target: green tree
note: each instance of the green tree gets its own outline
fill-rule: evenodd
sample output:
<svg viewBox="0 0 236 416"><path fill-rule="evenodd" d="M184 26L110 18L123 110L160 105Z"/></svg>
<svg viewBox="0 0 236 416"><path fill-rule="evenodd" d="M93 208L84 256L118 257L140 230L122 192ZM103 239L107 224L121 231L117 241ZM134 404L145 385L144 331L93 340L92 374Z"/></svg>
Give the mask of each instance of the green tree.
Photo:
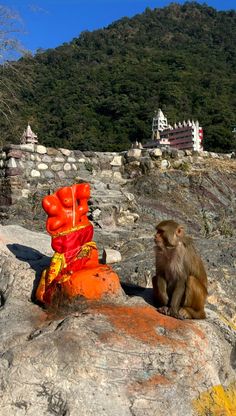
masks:
<svg viewBox="0 0 236 416"><path fill-rule="evenodd" d="M18 34L22 32L22 21L17 13L3 5L0 5L0 112L4 119L8 129L8 133L12 132L12 137L14 134L14 130L13 119L19 106L22 86L26 84L26 78L20 70L16 61L21 56L26 53L18 38ZM1 136L0 143L4 139Z"/></svg>
<svg viewBox="0 0 236 416"><path fill-rule="evenodd" d="M193 2L188 2L183 5L175 4L160 9L148 10L131 18L123 18L104 29L83 32L79 37L57 48L38 52L34 57L26 56L13 63L12 67L27 79L32 79L32 84L19 87L18 104L9 105L10 110L14 109L14 126L22 131L27 120L34 120L33 128L38 134L41 142L51 146L58 142L65 147L78 148L86 150L125 150L136 140L143 142L150 139L152 118L155 110L161 106L171 124L186 119L198 119L204 130L204 145L206 150L230 151L234 142L231 127L236 121L236 71L236 11L217 11L210 7ZM9 138L10 124L3 120L0 123L2 134ZM14 79L4 65L5 86Z"/></svg>

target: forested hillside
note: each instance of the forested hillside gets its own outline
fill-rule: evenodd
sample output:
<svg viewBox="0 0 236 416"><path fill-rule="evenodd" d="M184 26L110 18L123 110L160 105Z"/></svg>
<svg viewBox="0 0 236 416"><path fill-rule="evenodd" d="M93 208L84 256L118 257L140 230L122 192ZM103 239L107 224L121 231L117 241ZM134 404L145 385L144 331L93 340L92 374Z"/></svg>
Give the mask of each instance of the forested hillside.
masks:
<svg viewBox="0 0 236 416"><path fill-rule="evenodd" d="M171 123L188 119L198 119L204 130L205 139L204 146L206 150L227 151L236 149L232 133L232 125L236 123L236 11L219 12L208 6L195 3L187 3L183 6L174 4L162 9L146 9L144 13L115 22L104 29L83 33L68 44L23 58L14 65L26 78L12 124L5 120L1 121L2 138L9 141L18 140L28 120L31 123L33 130L39 134L40 142L50 146L56 146L86 150L119 151L130 147L130 142L137 140L143 142L151 137L151 124L154 111L160 106Z"/></svg>

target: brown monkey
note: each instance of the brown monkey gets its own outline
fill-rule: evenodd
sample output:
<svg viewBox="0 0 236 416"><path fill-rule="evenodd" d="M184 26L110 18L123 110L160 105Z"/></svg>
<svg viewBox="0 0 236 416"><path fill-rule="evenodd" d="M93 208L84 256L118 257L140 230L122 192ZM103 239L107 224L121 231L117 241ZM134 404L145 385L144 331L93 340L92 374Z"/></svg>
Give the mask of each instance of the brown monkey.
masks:
<svg viewBox="0 0 236 416"><path fill-rule="evenodd" d="M198 254L190 237L185 235L184 227L172 220L167 220L159 223L156 227L155 243L156 259L156 276L153 277L153 288L154 298L159 307L158 310L164 314L181 319L203 319L206 317L204 309L204 305L207 297L207 277L205 269L201 259Z"/></svg>

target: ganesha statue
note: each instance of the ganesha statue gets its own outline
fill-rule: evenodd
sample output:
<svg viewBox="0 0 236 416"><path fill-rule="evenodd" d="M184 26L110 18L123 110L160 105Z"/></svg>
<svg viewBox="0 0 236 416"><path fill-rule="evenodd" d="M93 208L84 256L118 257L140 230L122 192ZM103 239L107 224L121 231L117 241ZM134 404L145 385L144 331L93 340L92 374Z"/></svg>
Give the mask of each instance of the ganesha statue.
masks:
<svg viewBox="0 0 236 416"><path fill-rule="evenodd" d="M43 208L48 216L46 224L46 228L52 239L51 243L54 253L48 268L43 271L36 292L36 300L41 302L47 305L51 304L56 293L60 293L67 298L72 298L76 296L82 296L87 299L92 300L97 300L107 295L118 295L121 289L118 275L108 265L99 263L97 246L93 239L93 226L87 217L88 207L88 201L90 197L90 185L86 182L58 189L54 194L44 197L42 202Z"/></svg>

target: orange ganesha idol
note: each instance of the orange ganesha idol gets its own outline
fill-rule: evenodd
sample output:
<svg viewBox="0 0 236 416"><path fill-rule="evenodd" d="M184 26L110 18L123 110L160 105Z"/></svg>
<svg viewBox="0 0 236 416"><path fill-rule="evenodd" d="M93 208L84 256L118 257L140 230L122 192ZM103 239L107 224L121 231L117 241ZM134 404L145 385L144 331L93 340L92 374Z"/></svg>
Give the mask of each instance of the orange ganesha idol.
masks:
<svg viewBox="0 0 236 416"><path fill-rule="evenodd" d="M36 292L36 299L49 306L52 302L53 297L58 290L64 295L69 298L77 296L82 296L87 299L92 300L100 299L105 295L118 295L121 290L118 275L108 265L100 264L98 258L98 251L95 242L92 241L93 235L93 224L87 219L88 205L88 200L90 197L90 187L88 183L81 183L59 189L53 194L43 198L42 205L48 216L46 224L46 228L52 239L52 247L55 252L51 260L50 266L43 271Z"/></svg>

